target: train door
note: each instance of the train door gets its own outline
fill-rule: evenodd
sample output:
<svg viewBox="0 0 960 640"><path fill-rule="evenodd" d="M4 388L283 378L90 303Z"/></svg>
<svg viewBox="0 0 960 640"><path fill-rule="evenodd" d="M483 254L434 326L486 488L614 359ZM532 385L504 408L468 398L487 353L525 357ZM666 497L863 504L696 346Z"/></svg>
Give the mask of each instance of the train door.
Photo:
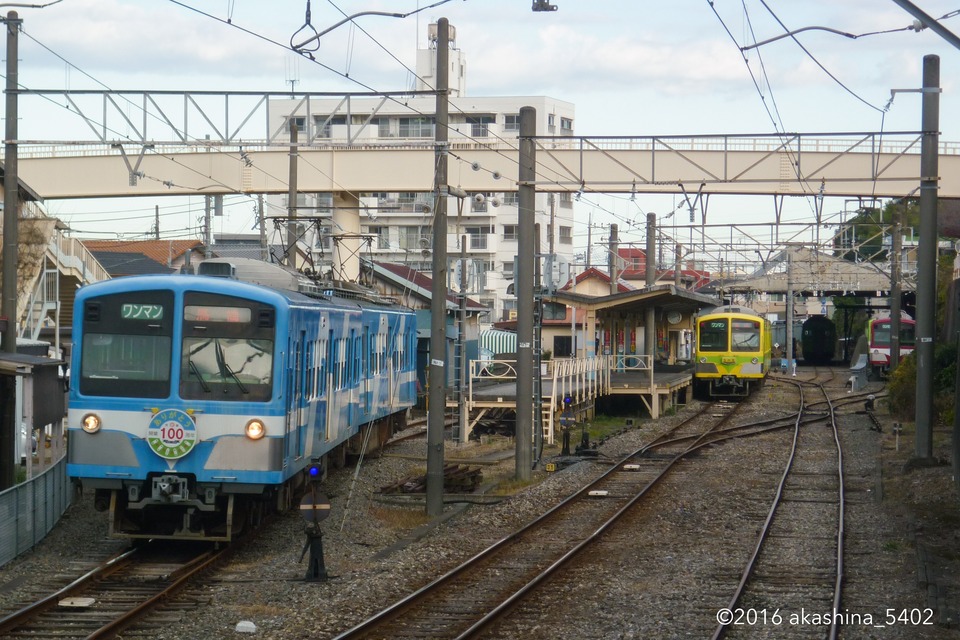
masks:
<svg viewBox="0 0 960 640"><path fill-rule="evenodd" d="M304 350L305 332L301 331L296 341L291 345L290 354L290 365L287 376L288 382L286 438L286 456L292 458L302 457L304 444L302 431L304 406L303 397L305 368L304 363Z"/></svg>

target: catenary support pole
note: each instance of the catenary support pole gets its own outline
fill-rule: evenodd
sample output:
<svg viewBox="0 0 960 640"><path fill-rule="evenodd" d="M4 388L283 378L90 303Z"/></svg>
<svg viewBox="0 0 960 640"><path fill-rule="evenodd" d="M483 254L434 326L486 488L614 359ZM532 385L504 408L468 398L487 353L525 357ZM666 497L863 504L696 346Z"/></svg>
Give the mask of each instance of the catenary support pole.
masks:
<svg viewBox="0 0 960 640"><path fill-rule="evenodd" d="M892 374L899 364L901 344L900 340L901 326L901 264L902 239L902 204L893 207L893 220L891 270L890 309L891 321L889 374Z"/></svg>
<svg viewBox="0 0 960 640"><path fill-rule="evenodd" d="M6 97L4 161L3 264L2 307L0 315L8 320L2 336L2 352L10 354L16 353L16 342L18 331L17 265L19 258L18 244L19 240L18 224L19 202L18 179L18 152L17 147L18 129L18 35L22 22L15 11L9 11L5 21L7 29L6 56ZM0 376L0 491L11 487L15 484L14 462L16 437L20 420L16 413L16 378L12 376Z"/></svg>
<svg viewBox="0 0 960 640"><path fill-rule="evenodd" d="M3 279L1 316L7 319L7 328L2 335L2 350L7 353L15 353L18 324L17 267L19 256L18 244L19 240L18 220L19 206L18 181L18 152L17 148L18 126L18 35L21 24L15 11L10 11L5 21L7 31L6 54L6 84L4 164L3 257Z"/></svg>
<svg viewBox="0 0 960 640"><path fill-rule="evenodd" d="M916 424L916 442L915 453L918 458L927 459L932 457L933 383L934 371L937 265L937 212L939 116L940 68L938 55L926 55L923 60L920 204L920 226L918 255L916 345L917 363L915 420Z"/></svg>
<svg viewBox="0 0 960 640"><path fill-rule="evenodd" d="M449 24L447 18L439 18L437 25L437 87L435 128L436 162L435 190L436 194L436 213L433 225L430 358L429 373L427 459L427 480L426 513L431 516L441 515L443 510L443 484L445 412L447 383L446 376L447 339L446 334L447 252L446 248L448 183L449 33Z"/></svg>
<svg viewBox="0 0 960 640"><path fill-rule="evenodd" d="M534 309L535 215L535 158L536 109L523 106L520 110L518 213L518 251L515 290L517 301L517 380L515 441L515 477L519 480L527 480L531 477L533 420L533 348Z"/></svg>

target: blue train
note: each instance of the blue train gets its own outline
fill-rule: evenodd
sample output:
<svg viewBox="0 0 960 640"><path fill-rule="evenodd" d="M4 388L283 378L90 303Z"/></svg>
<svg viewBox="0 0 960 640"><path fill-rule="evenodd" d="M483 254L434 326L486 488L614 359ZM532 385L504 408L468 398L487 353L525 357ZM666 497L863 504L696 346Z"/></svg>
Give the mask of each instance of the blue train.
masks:
<svg viewBox="0 0 960 640"><path fill-rule="evenodd" d="M68 475L84 489L94 491L97 508L110 511L110 533L116 537L230 540L268 511L287 509L308 478L345 461L347 455L373 452L405 424L407 411L416 401L416 321L414 311L360 291L324 290L302 276L263 262L233 259L201 262L197 275L132 276L90 285L77 291L74 310L72 376L68 416Z"/></svg>

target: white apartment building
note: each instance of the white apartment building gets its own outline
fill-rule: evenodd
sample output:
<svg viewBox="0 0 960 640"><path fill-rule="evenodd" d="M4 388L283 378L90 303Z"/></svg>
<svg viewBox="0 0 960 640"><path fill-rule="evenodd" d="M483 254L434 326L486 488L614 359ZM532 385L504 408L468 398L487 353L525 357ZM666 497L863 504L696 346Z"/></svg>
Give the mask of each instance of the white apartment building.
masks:
<svg viewBox="0 0 960 640"><path fill-rule="evenodd" d="M450 197L447 206L447 250L451 289L460 290L458 265L464 236L469 276L468 294L491 309L487 322L510 318L517 301L506 289L512 283L518 248L518 195L515 176L503 176L504 191L468 194L465 198ZM362 97L271 101L271 112L278 114L270 128L282 126L294 115L301 145L432 145L435 135L435 96L410 96L406 98ZM537 111L536 135L572 136L574 132L574 104L543 96L499 97L466 97L466 65L463 53L455 47L455 31L451 26L449 130L448 184L456 187L458 172L486 170L456 157L458 147L488 144L518 146L520 107L531 106ZM361 253L372 260L400 263L423 272L432 271L433 217L436 210L432 185L423 185L421 190L406 192L374 192L351 195L359 199L360 233L370 240ZM534 222L540 224L542 255L548 254L551 246L560 263L573 261L574 207L572 194L536 194ZM418 50L416 91L430 90L435 81L436 51L435 25L430 26L427 49ZM299 217L323 217L332 215L334 194L299 194ZM331 222L318 237L306 237L321 266L330 264L336 227ZM283 196L271 202L270 214L286 216L287 199Z"/></svg>

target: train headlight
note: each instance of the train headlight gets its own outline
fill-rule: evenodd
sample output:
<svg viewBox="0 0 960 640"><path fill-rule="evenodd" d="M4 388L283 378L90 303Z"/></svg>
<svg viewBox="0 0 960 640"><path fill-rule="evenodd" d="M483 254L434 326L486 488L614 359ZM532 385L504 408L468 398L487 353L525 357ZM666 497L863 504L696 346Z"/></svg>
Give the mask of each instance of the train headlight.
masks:
<svg viewBox="0 0 960 640"><path fill-rule="evenodd" d="M101 427L101 419L95 414L86 414L81 421L81 426L84 431L92 434L98 432Z"/></svg>
<svg viewBox="0 0 960 640"><path fill-rule="evenodd" d="M707 358L706 356L702 356L700 359L701 364L702 363L706 363L707 362Z"/></svg>
<svg viewBox="0 0 960 640"><path fill-rule="evenodd" d="M757 364L759 361L760 360L756 357L753 357L751 361L752 364Z"/></svg>
<svg viewBox="0 0 960 640"><path fill-rule="evenodd" d="M263 422L258 419L252 419L246 424L245 431L246 436L252 440L259 440L266 434L266 428Z"/></svg>

